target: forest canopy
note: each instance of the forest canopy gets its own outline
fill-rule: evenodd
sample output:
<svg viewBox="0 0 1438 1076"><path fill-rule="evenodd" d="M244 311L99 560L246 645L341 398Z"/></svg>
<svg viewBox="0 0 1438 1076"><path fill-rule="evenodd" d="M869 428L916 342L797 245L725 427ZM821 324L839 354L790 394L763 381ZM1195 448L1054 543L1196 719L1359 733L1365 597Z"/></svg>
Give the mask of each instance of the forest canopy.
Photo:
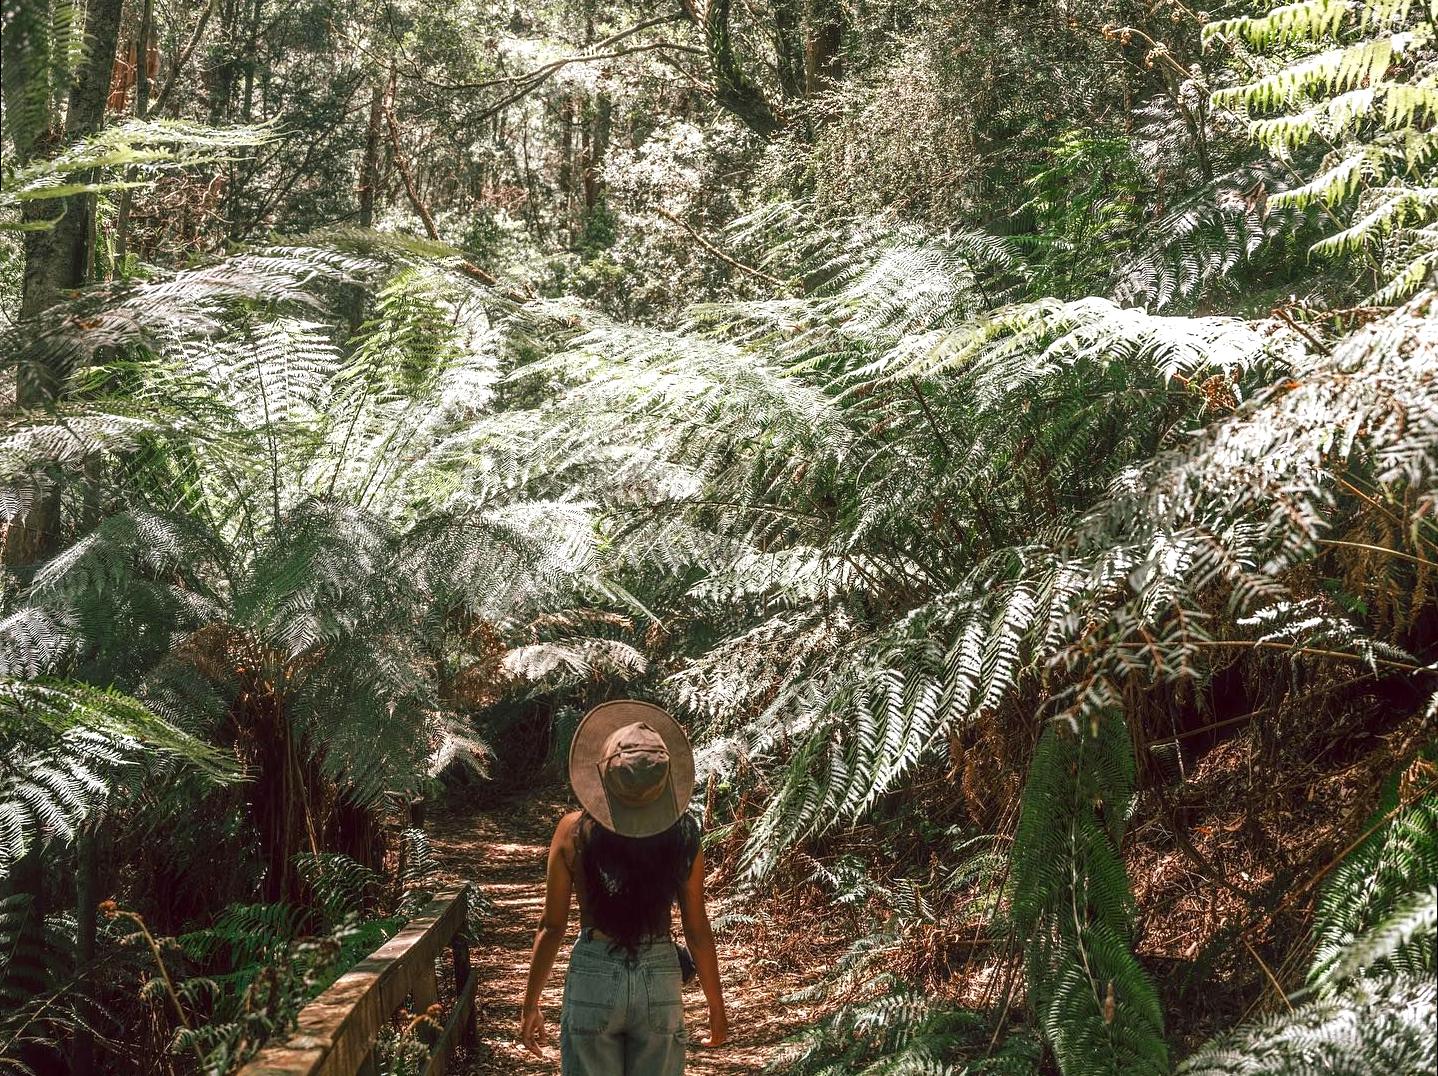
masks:
<svg viewBox="0 0 1438 1076"><path fill-rule="evenodd" d="M555 786L579 716L611 697L651 699L681 718L697 747L705 850L732 935L802 969L816 1017L772 1059L772 1071L802 1074L1433 1073L1438 1039L1438 4L1430 0L1093 0L524 2L381 0L1 0L0 363L0 1068L18 1073L231 1073L290 1030L301 1007L414 916L438 884L423 805L515 804ZM382 1037L377 1064L388 1074L423 1070L422 1013ZM820 962L807 944L820 933L841 955Z"/></svg>

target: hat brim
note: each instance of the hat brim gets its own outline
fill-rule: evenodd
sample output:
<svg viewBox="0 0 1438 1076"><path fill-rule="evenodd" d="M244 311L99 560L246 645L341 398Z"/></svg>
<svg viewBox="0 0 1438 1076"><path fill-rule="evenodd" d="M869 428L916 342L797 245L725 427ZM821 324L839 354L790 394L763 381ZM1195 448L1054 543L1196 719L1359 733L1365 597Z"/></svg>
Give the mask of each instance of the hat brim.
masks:
<svg viewBox="0 0 1438 1076"><path fill-rule="evenodd" d="M587 713L576 729L569 752L569 775L571 786L584 809L601 825L623 836L646 837L660 833L672 826L687 807L693 792L695 771L692 748L681 726L667 712L655 705L631 700L616 700L599 705ZM663 739L669 754L669 788L652 802L640 807L627 807L607 796L598 763L603 754L603 746L615 731L634 722L645 722Z"/></svg>

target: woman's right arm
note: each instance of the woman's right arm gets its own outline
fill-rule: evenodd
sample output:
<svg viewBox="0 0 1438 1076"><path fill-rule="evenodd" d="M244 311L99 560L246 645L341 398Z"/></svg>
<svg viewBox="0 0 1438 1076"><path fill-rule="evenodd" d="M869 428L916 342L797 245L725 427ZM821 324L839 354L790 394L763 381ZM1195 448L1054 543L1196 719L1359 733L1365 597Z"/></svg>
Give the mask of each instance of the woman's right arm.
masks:
<svg viewBox="0 0 1438 1076"><path fill-rule="evenodd" d="M697 856L680 895L680 908L684 937L693 957L698 977L705 994L709 1011L709 1036L702 1044L708 1047L722 1046L727 1038L727 1018L723 997L716 949L705 903L704 882L704 858L701 850Z"/></svg>
<svg viewBox="0 0 1438 1076"><path fill-rule="evenodd" d="M544 985L549 976L567 930L573 881L566 853L572 846L574 828L579 816L575 811L562 819L556 829L549 851L545 903L540 925L535 940L526 990L521 1012L521 1040L532 1053L542 1057L547 1036L540 1005Z"/></svg>

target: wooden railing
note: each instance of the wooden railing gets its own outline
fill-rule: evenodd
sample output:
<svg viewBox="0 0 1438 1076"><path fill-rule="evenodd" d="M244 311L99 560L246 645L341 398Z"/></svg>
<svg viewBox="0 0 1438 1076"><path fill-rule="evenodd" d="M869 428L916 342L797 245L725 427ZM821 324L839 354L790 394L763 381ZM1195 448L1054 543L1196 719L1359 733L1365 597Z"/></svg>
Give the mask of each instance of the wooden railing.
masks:
<svg viewBox="0 0 1438 1076"><path fill-rule="evenodd" d="M296 1030L284 1041L271 1044L241 1070L240 1076L366 1076L376 1071L374 1050L377 1034L407 999L412 1012L421 1013L437 1001L436 959L447 944L452 952L456 1000L441 1034L434 1043L426 1076L442 1076L458 1040L473 1041L476 976L470 965L468 942L464 935L469 894L467 887L440 893L395 936L345 973L330 987L301 1010Z"/></svg>

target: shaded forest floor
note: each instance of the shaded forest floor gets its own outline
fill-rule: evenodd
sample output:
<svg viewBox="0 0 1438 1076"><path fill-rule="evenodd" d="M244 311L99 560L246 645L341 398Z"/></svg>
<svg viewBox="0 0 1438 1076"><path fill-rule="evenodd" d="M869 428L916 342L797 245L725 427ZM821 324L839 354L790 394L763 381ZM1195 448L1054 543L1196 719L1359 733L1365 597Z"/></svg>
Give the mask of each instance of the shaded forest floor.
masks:
<svg viewBox="0 0 1438 1076"><path fill-rule="evenodd" d="M523 799L495 808L456 810L433 817L427 829L445 880L473 880L490 903L472 953L479 975L477 1003L479 1042L457 1071L477 1076L553 1073L558 1071L557 1037L560 999L569 946L562 950L543 998L551 1059L542 1061L529 1054L518 1041L517 1031L533 936L542 910L546 849L555 824L568 807L556 798ZM759 1072L779 1055L784 1039L816 1018L815 1007L785 1000L824 972L828 960L779 961L759 937L719 930L717 938L731 1035L725 1047L711 1051L692 1046L687 1072L699 1076L727 1076ZM697 982L685 988L686 1024L694 1040L707 1028L707 1011ZM726 909L722 893L710 897L711 916L720 917ZM571 930L577 930L577 913L572 913Z"/></svg>
<svg viewBox="0 0 1438 1076"><path fill-rule="evenodd" d="M1303 986L1312 947L1308 927L1321 882L1364 831L1387 777L1427 734L1422 711L1377 726L1358 711L1303 734L1289 723L1244 725L1194 757L1180 783L1141 793L1125 856L1141 910L1136 950L1156 982L1175 1045L1185 1053L1218 1029L1255 1015L1279 1010L1282 997ZM474 1076L556 1073L559 1006L568 949L562 950L544 996L551 1060L534 1059L517 1041L517 1030L533 935L542 907L546 851L555 823L569 807L553 790L488 808L451 808L432 817L427 830L445 881L472 880L488 902L472 955L479 972L479 1042L456 1070ZM783 1056L785 1040L815 1022L840 1000L796 1001L794 995L825 980L860 926L791 887L759 909L731 904L722 885L710 894L730 1019L730 1043L717 1052L693 1047L688 1072L701 1076L757 1073ZM1007 951L983 953L922 928L909 934L893 957L894 969L960 1006L981 1008L999 995ZM686 1024L696 1040L708 1025L703 997L696 983L685 990ZM1416 762L1409 784L1434 780L1429 764ZM1022 1006L1022 989L1010 1000Z"/></svg>

